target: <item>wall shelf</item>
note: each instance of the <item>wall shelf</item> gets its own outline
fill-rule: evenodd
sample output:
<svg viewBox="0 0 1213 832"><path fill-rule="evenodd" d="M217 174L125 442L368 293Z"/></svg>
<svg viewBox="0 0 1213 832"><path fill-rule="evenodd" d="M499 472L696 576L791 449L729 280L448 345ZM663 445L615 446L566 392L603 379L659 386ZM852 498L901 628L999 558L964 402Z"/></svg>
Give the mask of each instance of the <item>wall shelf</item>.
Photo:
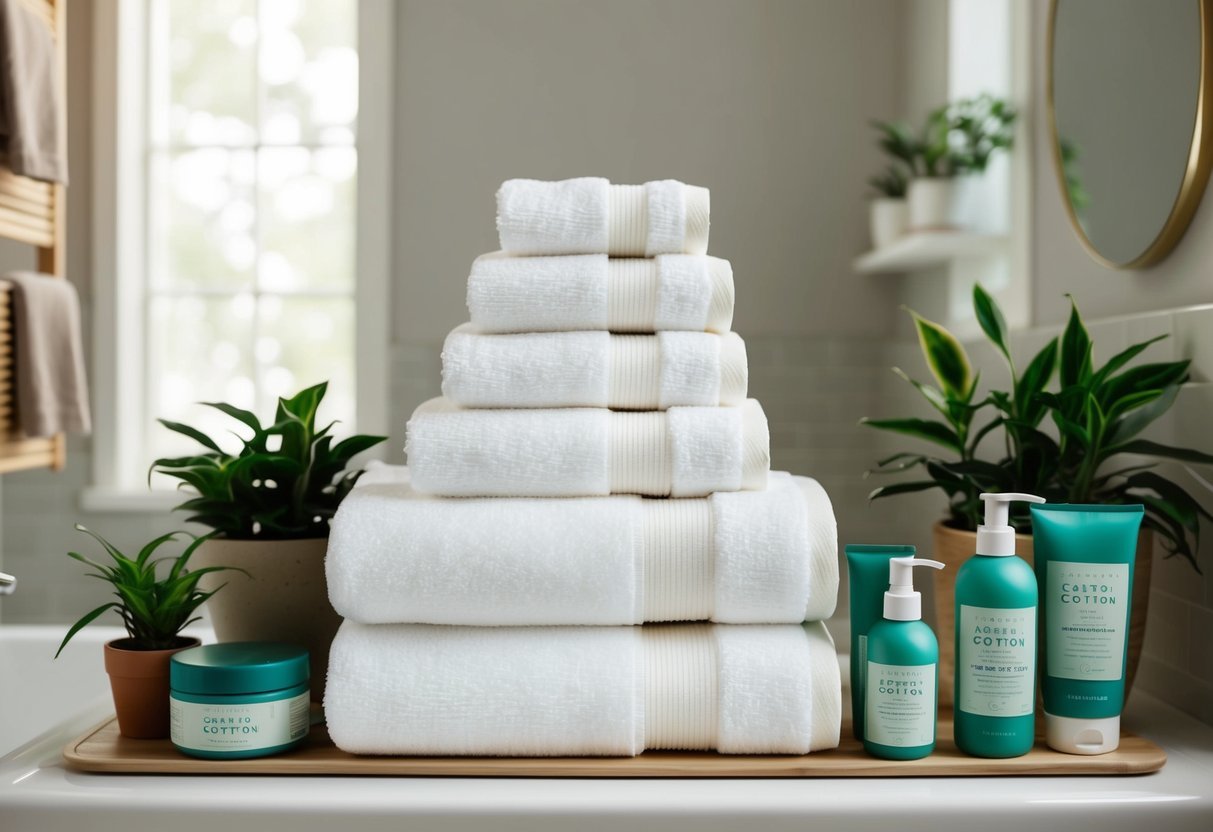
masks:
<svg viewBox="0 0 1213 832"><path fill-rule="evenodd" d="M1007 250L1009 240L1005 235L984 234L962 231L922 231L909 233L891 245L865 253L852 261L855 271L866 274L908 272L938 267L960 258L981 257L1002 254Z"/></svg>

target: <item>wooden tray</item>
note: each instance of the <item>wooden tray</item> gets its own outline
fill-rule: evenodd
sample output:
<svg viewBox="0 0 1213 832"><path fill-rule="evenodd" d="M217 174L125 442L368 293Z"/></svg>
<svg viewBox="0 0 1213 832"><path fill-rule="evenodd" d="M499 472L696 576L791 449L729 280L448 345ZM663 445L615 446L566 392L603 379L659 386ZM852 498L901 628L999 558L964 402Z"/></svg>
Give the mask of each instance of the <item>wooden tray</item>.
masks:
<svg viewBox="0 0 1213 832"><path fill-rule="evenodd" d="M925 759L909 762L885 761L868 756L850 735L850 725L843 725L843 740L840 748L804 756L722 755L711 752L647 752L635 758L602 758L382 757L350 755L334 747L324 726L314 726L305 745L291 752L268 758L226 761L200 760L180 754L168 740L135 740L121 737L112 717L66 745L63 758L69 767L87 772L207 775L285 775L574 777L652 778L657 777L873 777L1117 775L1150 773L1163 768L1167 754L1150 740L1125 733L1117 751L1097 756L1074 756L1051 751L1039 737L1035 748L1025 756L1002 760L979 759L961 754L952 741L952 714L942 713L935 752Z"/></svg>

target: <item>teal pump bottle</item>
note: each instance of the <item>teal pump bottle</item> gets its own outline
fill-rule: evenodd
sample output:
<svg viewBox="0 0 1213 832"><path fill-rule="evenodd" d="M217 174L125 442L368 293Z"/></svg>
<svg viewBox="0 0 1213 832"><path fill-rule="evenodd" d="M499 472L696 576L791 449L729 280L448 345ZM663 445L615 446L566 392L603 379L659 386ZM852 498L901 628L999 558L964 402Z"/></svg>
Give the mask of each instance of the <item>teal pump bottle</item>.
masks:
<svg viewBox="0 0 1213 832"><path fill-rule="evenodd" d="M903 557L889 560L889 588L884 597L883 620L876 622L868 632L864 740L865 749L874 756L895 760L913 760L926 757L934 750L937 718L938 645L934 632L921 619L921 595L913 589L913 567L922 565L942 570L945 564L932 560Z"/></svg>
<svg viewBox="0 0 1213 832"><path fill-rule="evenodd" d="M985 503L985 523L978 528L976 553L958 572L955 590L955 677L954 696L955 742L960 750L975 757L1006 758L1024 755L1033 747L1035 731L1036 676L1037 582L1033 569L1015 554L1015 529L1009 525L1009 501L1044 503L1045 499L1025 493L984 493L979 496Z"/></svg>

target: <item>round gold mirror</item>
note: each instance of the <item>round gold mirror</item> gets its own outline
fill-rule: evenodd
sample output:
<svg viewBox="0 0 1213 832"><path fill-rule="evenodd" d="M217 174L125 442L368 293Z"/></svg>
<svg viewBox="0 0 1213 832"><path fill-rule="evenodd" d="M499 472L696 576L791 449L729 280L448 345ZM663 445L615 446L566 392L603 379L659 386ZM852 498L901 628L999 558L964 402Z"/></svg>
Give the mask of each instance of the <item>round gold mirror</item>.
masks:
<svg viewBox="0 0 1213 832"><path fill-rule="evenodd" d="M1092 257L1108 268L1145 268L1165 257L1182 237L1203 195L1213 153L1213 0L1053 0L1048 35L1048 112L1055 169L1074 230Z"/></svg>

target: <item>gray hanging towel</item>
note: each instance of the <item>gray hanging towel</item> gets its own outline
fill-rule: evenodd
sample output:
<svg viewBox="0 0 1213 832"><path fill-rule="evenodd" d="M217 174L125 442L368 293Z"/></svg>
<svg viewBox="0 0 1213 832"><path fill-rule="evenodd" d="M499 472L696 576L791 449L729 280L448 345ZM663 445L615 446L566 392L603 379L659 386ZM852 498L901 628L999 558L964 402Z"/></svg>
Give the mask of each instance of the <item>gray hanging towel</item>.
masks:
<svg viewBox="0 0 1213 832"><path fill-rule="evenodd" d="M54 35L45 20L40 19L20 0L0 0L0 149L13 173L40 180L67 184L66 121Z"/></svg>
<svg viewBox="0 0 1213 832"><path fill-rule="evenodd" d="M25 437L44 437L63 432L86 434L92 430L82 342L79 302L75 287L65 279L29 272L12 272L3 278L12 284L14 350L17 427Z"/></svg>

